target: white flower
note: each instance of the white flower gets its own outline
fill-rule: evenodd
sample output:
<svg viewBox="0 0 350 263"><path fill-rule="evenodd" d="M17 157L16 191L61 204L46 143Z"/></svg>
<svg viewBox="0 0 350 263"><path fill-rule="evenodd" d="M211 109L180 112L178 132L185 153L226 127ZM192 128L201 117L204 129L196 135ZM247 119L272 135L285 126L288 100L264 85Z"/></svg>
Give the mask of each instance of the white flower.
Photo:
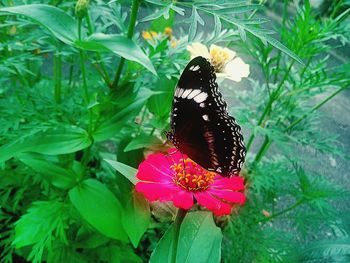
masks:
<svg viewBox="0 0 350 263"><path fill-rule="evenodd" d="M207 58L213 66L218 77L227 78L237 82L241 81L243 77L248 77L250 72L250 68L248 64L244 63L242 59L236 56L236 52L233 51L227 48L223 48L219 46L212 44L209 51L206 46L198 42L191 45L187 46L187 50L191 53L191 59L200 56Z"/></svg>

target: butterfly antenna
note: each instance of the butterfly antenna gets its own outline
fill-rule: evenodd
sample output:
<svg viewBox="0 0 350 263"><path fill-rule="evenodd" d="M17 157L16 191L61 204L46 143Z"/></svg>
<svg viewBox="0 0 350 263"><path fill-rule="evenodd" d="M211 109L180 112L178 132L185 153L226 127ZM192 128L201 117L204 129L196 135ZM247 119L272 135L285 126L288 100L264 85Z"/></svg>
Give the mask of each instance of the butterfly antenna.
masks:
<svg viewBox="0 0 350 263"><path fill-rule="evenodd" d="M180 152L182 157L183 167L183 172L184 178L186 176L186 172L185 161L183 154Z"/></svg>
<svg viewBox="0 0 350 263"><path fill-rule="evenodd" d="M175 161L172 156L179 150L176 149L172 152L167 152L169 153L165 154L166 158L168 161L170 165L171 165L175 163Z"/></svg>

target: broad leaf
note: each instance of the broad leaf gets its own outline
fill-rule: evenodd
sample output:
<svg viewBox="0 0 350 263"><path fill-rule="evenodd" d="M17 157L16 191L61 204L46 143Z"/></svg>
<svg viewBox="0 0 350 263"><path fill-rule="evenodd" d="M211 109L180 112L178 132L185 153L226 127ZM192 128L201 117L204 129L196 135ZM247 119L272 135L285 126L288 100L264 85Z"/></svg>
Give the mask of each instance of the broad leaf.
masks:
<svg viewBox="0 0 350 263"><path fill-rule="evenodd" d="M123 214L123 221L122 221L124 228L128 235L132 243L135 248L137 247L141 238L147 229L149 225L150 221L150 208L148 203L142 194L135 191L130 197L130 199L126 206L126 208Z"/></svg>
<svg viewBox="0 0 350 263"><path fill-rule="evenodd" d="M157 75L156 71L152 63L149 58L136 43L132 40L120 35L108 35L100 33L96 33L85 40L75 42L75 46L86 50L102 52L110 51L128 60L134 61L141 64L155 75Z"/></svg>
<svg viewBox="0 0 350 263"><path fill-rule="evenodd" d="M23 15L34 20L37 23L43 26L49 30L56 38L69 45L72 45L77 38L78 40L78 26L76 21L69 15L60 9L53 6L41 4L33 4L31 5L23 5L11 7L3 8L0 9L0 12L4 12L8 13L13 14Z"/></svg>
<svg viewBox="0 0 350 263"><path fill-rule="evenodd" d="M185 218L181 226L176 261L178 263L196 263L209 262L215 263L220 262L221 256L221 250L222 234L220 229L215 224L213 220L212 213L199 211L197 212L189 213ZM151 256L150 263L163 262L170 262L170 258L173 236L173 225L164 235L157 245Z"/></svg>
<svg viewBox="0 0 350 263"><path fill-rule="evenodd" d="M156 136L150 135L142 134L135 138L125 147L124 152L132 151L133 150L140 149L153 146L158 146L162 145L162 141L158 138Z"/></svg>
<svg viewBox="0 0 350 263"><path fill-rule="evenodd" d="M117 133L124 127L128 120L130 120L132 116L136 115L145 103L155 92L147 90L142 90L137 96L130 104L112 116L108 116L105 120L98 124L96 126L93 136L95 141L102 141L108 139L112 137Z"/></svg>
<svg viewBox="0 0 350 263"><path fill-rule="evenodd" d="M91 143L91 141L86 131L78 127L74 126L65 126L65 127L54 129L49 129L45 131L40 131L30 135L22 137L18 139L13 142L3 145L0 149L0 162L3 162L15 156L20 153L25 152L33 152L51 155L63 154L72 153L83 149L88 147Z"/></svg>
<svg viewBox="0 0 350 263"><path fill-rule="evenodd" d="M104 159L105 161L111 165L114 169L120 173L125 177L132 183L135 185L137 182L136 177L137 171L138 170L134 168L123 163L111 160Z"/></svg>
<svg viewBox="0 0 350 263"><path fill-rule="evenodd" d="M164 77L163 77L158 80L154 86L154 90L163 92L160 94L156 94L150 97L150 98L147 103L147 106L150 112L154 114L157 118L168 118L171 107L171 105L173 98L173 88L175 87L176 83L173 79L169 80L168 78Z"/></svg>
<svg viewBox="0 0 350 263"><path fill-rule="evenodd" d="M115 196L105 185L98 181L93 179L88 179L69 191L69 196L72 203L84 219L100 232L105 235L112 238L124 241L127 241L127 237L122 225L122 210L121 205Z"/></svg>

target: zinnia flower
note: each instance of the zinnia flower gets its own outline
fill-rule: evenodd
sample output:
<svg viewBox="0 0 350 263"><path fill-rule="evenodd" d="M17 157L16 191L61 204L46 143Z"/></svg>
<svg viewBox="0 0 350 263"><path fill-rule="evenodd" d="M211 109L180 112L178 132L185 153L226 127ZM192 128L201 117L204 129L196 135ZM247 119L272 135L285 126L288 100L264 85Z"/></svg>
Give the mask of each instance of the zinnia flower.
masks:
<svg viewBox="0 0 350 263"><path fill-rule="evenodd" d="M229 178L222 177L214 172L207 171L186 156L178 152L169 154L176 149L170 149L168 155L158 153L149 155L147 159L141 163L138 170L137 177L140 181L136 185L136 191L142 192L149 201L173 202L174 206L184 209L190 209L194 204L194 199L202 206L212 211L216 216L225 215L229 215L233 204L236 203L243 205L246 199L244 193L238 191L244 190L244 183L242 178L237 176Z"/></svg>
<svg viewBox="0 0 350 263"><path fill-rule="evenodd" d="M244 63L242 59L236 56L236 52L233 51L227 48L223 48L219 46L212 44L209 51L206 46L200 43L194 43L191 45L187 46L187 50L191 53L191 59L196 58L194 57L200 56L204 57L210 60L211 63L214 67L218 77L222 77L230 79L237 82L241 81L243 77L248 77L250 72L250 68L248 64Z"/></svg>

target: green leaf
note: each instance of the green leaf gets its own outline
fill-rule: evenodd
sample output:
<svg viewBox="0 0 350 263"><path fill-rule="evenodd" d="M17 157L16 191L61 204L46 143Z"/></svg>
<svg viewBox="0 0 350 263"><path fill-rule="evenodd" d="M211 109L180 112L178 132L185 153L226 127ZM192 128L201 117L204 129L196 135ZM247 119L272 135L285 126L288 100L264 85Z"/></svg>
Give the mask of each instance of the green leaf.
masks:
<svg viewBox="0 0 350 263"><path fill-rule="evenodd" d="M171 252L173 237L173 225L171 225L162 237L158 242L157 245L153 251L149 262L152 263L171 263Z"/></svg>
<svg viewBox="0 0 350 263"><path fill-rule="evenodd" d="M197 263L207 262L218 263L221 259L221 250L222 234L220 229L214 224L212 213L208 212L198 211L199 212L188 213L181 226L176 261L177 263L190 262ZM170 262L170 258L173 236L173 226L168 229L157 245L151 256L150 263L163 262Z"/></svg>
<svg viewBox="0 0 350 263"><path fill-rule="evenodd" d="M160 94L156 94L150 97L147 103L147 106L150 112L154 114L157 118L168 118L170 110L171 110L171 105L173 97L173 90L176 84L176 83L173 79L169 79L165 77L161 77L156 83L154 86L154 90L161 91L163 92Z"/></svg>
<svg viewBox="0 0 350 263"><path fill-rule="evenodd" d="M122 223L132 243L135 248L137 247L139 243L141 238L147 229L150 223L150 209L149 204L144 197L142 193L134 192L130 197L130 199L126 206L126 208L123 214L123 219Z"/></svg>
<svg viewBox="0 0 350 263"><path fill-rule="evenodd" d="M127 242L127 237L122 225L122 210L121 205L115 196L105 185L98 181L93 179L88 179L69 191L69 196L71 201L83 218L101 233L109 237Z"/></svg>
<svg viewBox="0 0 350 263"><path fill-rule="evenodd" d="M158 146L163 144L161 140L157 137L153 135L150 135L142 134L135 138L125 147L124 152L132 151L133 150L145 148L153 146Z"/></svg>
<svg viewBox="0 0 350 263"><path fill-rule="evenodd" d="M192 14L190 18L189 18L191 22L189 30L188 38L188 42L192 42L195 37L197 30L199 18L201 19L199 15L195 6L193 6L192 9Z"/></svg>
<svg viewBox="0 0 350 263"><path fill-rule="evenodd" d="M100 262L117 263L140 263L142 262L141 258L136 255L133 249L129 246L124 246L111 245L107 246L103 246L95 249L94 252L98 254L98 259L99 257Z"/></svg>
<svg viewBox="0 0 350 263"><path fill-rule="evenodd" d="M312 242L302 249L300 253L299 260L297 261L301 262L315 260L319 260L323 259L329 262L334 262L329 259L333 258L337 258L346 256L345 259L349 260L350 256L350 237L341 238L330 240L316 241Z"/></svg>
<svg viewBox="0 0 350 263"><path fill-rule="evenodd" d="M65 126L65 127L54 129L49 129L45 131L40 131L30 135L21 137L13 142L3 145L0 149L0 162L3 162L15 156L20 153L25 152L33 152L51 155L63 154L72 153L86 148L91 145L91 141L86 131L76 126Z"/></svg>
<svg viewBox="0 0 350 263"><path fill-rule="evenodd" d="M23 5L11 7L3 8L0 9L0 12L4 12L8 13L13 14L23 15L34 20L37 23L43 26L49 30L56 38L69 45L72 45L77 38L78 40L78 33L77 29L78 27L77 23L74 18L69 15L60 9L53 6L41 4L34 4L30 5Z"/></svg>
<svg viewBox="0 0 350 263"><path fill-rule="evenodd" d="M293 52L277 40L267 34L264 33L264 30L259 29L245 24L236 19L232 18L231 19L225 18L221 18L224 20L237 26L240 30L244 30L248 32L261 39L263 42L271 44L273 46L297 61L298 62L303 65L304 64L300 57L299 57Z"/></svg>
<svg viewBox="0 0 350 263"><path fill-rule="evenodd" d="M103 159L112 166L112 168L113 168L120 173L125 177L133 184L135 185L137 182L136 176L137 172L137 169L134 168L125 164L113 160Z"/></svg>
<svg viewBox="0 0 350 263"><path fill-rule="evenodd" d="M140 110L145 103L155 92L147 90L142 90L138 95L130 104L112 116L108 116L102 123L97 124L93 135L95 141L102 141L108 139L113 136L121 130L125 125L128 120L130 120L132 115Z"/></svg>
<svg viewBox="0 0 350 263"><path fill-rule="evenodd" d="M151 72L155 75L157 75L156 71L152 63L149 58L136 43L132 40L120 35L108 35L100 33L97 33L84 40L78 40L75 42L75 46L82 49L91 51L104 52L109 51L114 53L128 60L134 61L142 65Z"/></svg>
<svg viewBox="0 0 350 263"><path fill-rule="evenodd" d="M18 248L38 243L49 241L52 237L52 232L57 228L61 227L65 225L64 221L66 220L67 216L66 209L64 204L56 200L50 201L40 201L34 202L25 215L21 216L21 217L15 224L15 238L13 244Z"/></svg>
<svg viewBox="0 0 350 263"><path fill-rule="evenodd" d="M22 162L37 172L43 175L45 179L46 179L55 186L59 188L65 189L69 189L76 183L79 178L77 174L73 171L62 167L53 162L49 161L42 156L36 154L22 153L17 158Z"/></svg>

